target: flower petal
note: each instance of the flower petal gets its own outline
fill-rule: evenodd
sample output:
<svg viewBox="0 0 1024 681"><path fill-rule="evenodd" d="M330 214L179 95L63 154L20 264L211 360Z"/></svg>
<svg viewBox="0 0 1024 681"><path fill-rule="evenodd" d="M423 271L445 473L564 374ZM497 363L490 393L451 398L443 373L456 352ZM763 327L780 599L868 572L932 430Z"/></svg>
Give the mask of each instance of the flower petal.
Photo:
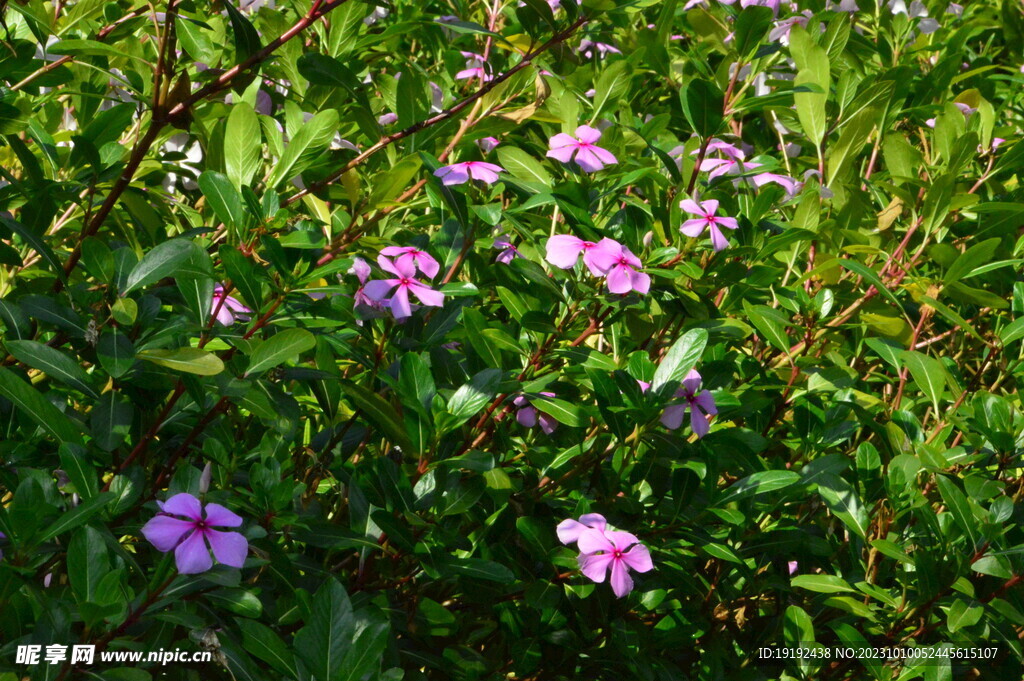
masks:
<svg viewBox="0 0 1024 681"><path fill-rule="evenodd" d="M583 248L583 241L574 235L565 234L550 237L546 243L546 254L545 258L550 264L563 269L569 269L574 267Z"/></svg>
<svg viewBox="0 0 1024 681"><path fill-rule="evenodd" d="M202 507L199 499L190 494L184 493L180 493L173 496L163 503L162 509L164 513L175 515L184 516L196 521L202 520Z"/></svg>
<svg viewBox="0 0 1024 681"><path fill-rule="evenodd" d="M670 430L674 430L680 427L687 408L686 405L678 404L668 406L661 416L660 421L664 426Z"/></svg>
<svg viewBox="0 0 1024 681"><path fill-rule="evenodd" d="M647 572L653 569L653 564L648 547L638 543L623 554L623 559L627 566L638 572Z"/></svg>
<svg viewBox="0 0 1024 681"><path fill-rule="evenodd" d="M372 300L376 301L380 301L386 298L391 290L398 284L398 280L373 280L365 284L362 288L363 293Z"/></svg>
<svg viewBox="0 0 1024 681"><path fill-rule="evenodd" d="M596 583L603 583L609 565L613 559L611 554L580 554L577 559L581 572L587 577Z"/></svg>
<svg viewBox="0 0 1024 681"><path fill-rule="evenodd" d="M588 554L600 552L610 552L614 550L614 546L602 530L591 528L582 532L578 538L578 546L581 552Z"/></svg>
<svg viewBox="0 0 1024 681"><path fill-rule="evenodd" d="M633 588L634 584L627 567L622 559L613 560L611 567L611 577L610 581L613 593L620 598L628 594Z"/></svg>
<svg viewBox="0 0 1024 681"><path fill-rule="evenodd" d="M243 567L248 551L248 543L245 537L237 532L222 532L214 530L206 530L206 536L218 562L230 566L239 568Z"/></svg>
<svg viewBox="0 0 1024 681"><path fill-rule="evenodd" d="M184 535L195 528L194 522L182 520L164 515L157 515L148 521L141 529L142 534L158 551L165 552L169 551L178 545Z"/></svg>
<svg viewBox="0 0 1024 681"><path fill-rule="evenodd" d="M429 287L417 281L412 281L408 288L422 304L429 306L442 307L444 303L444 294Z"/></svg>
<svg viewBox="0 0 1024 681"><path fill-rule="evenodd" d="M700 438L704 437L710 431L710 427L706 416L705 416L696 409L691 409L691 427L694 433Z"/></svg>
<svg viewBox="0 0 1024 681"><path fill-rule="evenodd" d="M685 235L691 237L699 237L704 230L708 223L705 219L701 218L684 221L680 227L680 231Z"/></svg>
<svg viewBox="0 0 1024 681"><path fill-rule="evenodd" d="M241 525L243 521L242 517L236 514L225 507L215 503L209 503L205 505L206 518L207 524L216 527L237 527Z"/></svg>
<svg viewBox="0 0 1024 681"><path fill-rule="evenodd" d="M212 559L204 539L204 532L196 531L175 549L175 558L179 573L184 574L194 574L208 571L212 566Z"/></svg>
<svg viewBox="0 0 1024 681"><path fill-rule="evenodd" d="M390 308L395 318L400 319L411 316L411 307L409 299L409 292L408 287L399 285L396 290L390 301Z"/></svg>
<svg viewBox="0 0 1024 681"><path fill-rule="evenodd" d="M607 285L609 292L617 294L625 294L632 290L632 283L630 275L631 270L627 267L617 265L609 270L606 276Z"/></svg>
<svg viewBox="0 0 1024 681"><path fill-rule="evenodd" d="M597 172L603 169L604 165L594 152L592 147L581 147L575 157L575 161L580 168L586 172Z"/></svg>
<svg viewBox="0 0 1024 681"><path fill-rule="evenodd" d="M525 406L517 411L516 417L519 424L525 427L531 428L537 425L537 410L531 406Z"/></svg>
<svg viewBox="0 0 1024 681"><path fill-rule="evenodd" d="M602 134L599 130L587 125L581 125L576 128L575 135L580 142L592 144L596 142L600 139Z"/></svg>

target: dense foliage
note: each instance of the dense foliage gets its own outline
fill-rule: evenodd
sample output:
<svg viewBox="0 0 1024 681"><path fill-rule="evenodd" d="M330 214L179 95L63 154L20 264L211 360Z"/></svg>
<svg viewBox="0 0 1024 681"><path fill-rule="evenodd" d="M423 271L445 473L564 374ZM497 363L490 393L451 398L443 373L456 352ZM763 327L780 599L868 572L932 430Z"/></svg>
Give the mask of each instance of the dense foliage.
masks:
<svg viewBox="0 0 1024 681"><path fill-rule="evenodd" d="M246 0L236 7L221 0L16 0L0 4L0 679L313 679L1020 679L1024 626L1024 415L1017 385L1024 376L1024 142L1024 11L1016 0L967 3L780 0ZM887 666L876 660L761 662L761 646L811 644L998 648L996 658ZM211 650L213 662L154 665L15 663L17 647L90 644L98 650Z"/></svg>

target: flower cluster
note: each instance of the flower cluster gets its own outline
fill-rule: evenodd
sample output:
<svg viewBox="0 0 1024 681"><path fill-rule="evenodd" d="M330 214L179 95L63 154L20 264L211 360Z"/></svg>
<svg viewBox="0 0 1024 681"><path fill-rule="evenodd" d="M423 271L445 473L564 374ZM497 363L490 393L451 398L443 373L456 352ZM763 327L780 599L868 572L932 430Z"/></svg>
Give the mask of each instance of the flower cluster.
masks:
<svg viewBox="0 0 1024 681"><path fill-rule="evenodd" d="M604 238L599 242L586 241L572 235L555 235L546 241L546 259L550 264L563 269L570 269L575 266L581 253L585 264L594 277L605 277L609 292L623 294L633 291L646 295L650 286L650 276L640 271L642 263L627 247L610 238Z"/></svg>
<svg viewBox="0 0 1024 681"><path fill-rule="evenodd" d="M580 553L577 559L581 572L595 583L603 583L610 570L610 582L614 595L620 598L628 594L635 586L629 570L644 573L654 568L648 548L632 533L607 529L606 519L600 513L583 514L578 520L566 519L559 524L556 531L560 541L567 545L576 543Z"/></svg>

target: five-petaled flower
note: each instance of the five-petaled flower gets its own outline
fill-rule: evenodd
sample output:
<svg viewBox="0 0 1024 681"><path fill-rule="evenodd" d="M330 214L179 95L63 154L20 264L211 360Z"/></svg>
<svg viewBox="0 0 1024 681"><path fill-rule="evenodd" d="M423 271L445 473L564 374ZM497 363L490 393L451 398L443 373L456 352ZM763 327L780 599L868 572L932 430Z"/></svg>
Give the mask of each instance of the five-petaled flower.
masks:
<svg viewBox="0 0 1024 681"><path fill-rule="evenodd" d="M546 155L564 163L574 160L581 169L586 172L596 172L602 170L605 166L617 163L616 157L608 151L596 145L602 134L598 129L585 125L581 125L576 129L574 137L566 133L558 133L550 139L549 145L550 149Z"/></svg>
<svg viewBox="0 0 1024 681"><path fill-rule="evenodd" d="M508 264L517 257L522 258L523 256L511 242L507 234L503 233L495 238L493 242L492 247L496 249L501 249L494 261L503 264Z"/></svg>
<svg viewBox="0 0 1024 681"><path fill-rule="evenodd" d="M471 179L480 181L491 185L499 180L498 173L505 172L503 168L495 164L481 161L466 161L442 167L435 171L434 175L442 179L442 184L447 186L465 183Z"/></svg>
<svg viewBox="0 0 1024 681"><path fill-rule="evenodd" d="M376 301L383 301L391 290L396 289L387 304L396 320L411 316L412 310L409 294L413 293L424 305L439 307L443 306L444 294L415 279L416 268L411 259L393 262L382 254L378 258L378 265L384 270L397 276L391 279L370 281L364 285L364 292L369 299Z"/></svg>
<svg viewBox="0 0 1024 681"><path fill-rule="evenodd" d="M178 493L165 502L157 502L160 510L140 531L161 552L174 551L178 571L182 574L194 574L208 571L214 565L210 554L210 548L219 563L240 568L244 565L249 543L239 532L226 532L212 529L216 527L240 527L243 521L241 517L223 506L213 503L202 504L196 497L186 493Z"/></svg>
<svg viewBox="0 0 1024 681"><path fill-rule="evenodd" d="M216 314L216 321L222 325L229 326L237 320L244 321L248 321L249 316L253 311L233 297L225 294L224 288L221 284L217 284L214 289L212 305L212 309Z"/></svg>
<svg viewBox="0 0 1024 681"><path fill-rule="evenodd" d="M593 262L597 268L604 272L609 292L619 294L626 294L632 290L644 295L649 291L650 283L650 276L638 270L642 267L641 261L625 246L609 238L604 238L597 246L593 253Z"/></svg>
<svg viewBox="0 0 1024 681"><path fill-rule="evenodd" d="M513 404L517 409L516 419L523 426L529 428L533 428L539 423L544 433L549 435L554 432L557 426L557 421L552 417L547 414L542 412L538 414L537 408L532 405L529 399L526 396L522 395L517 397L513 400ZM546 397L554 398L556 393L550 392L540 392L539 395Z"/></svg>
<svg viewBox="0 0 1024 681"><path fill-rule="evenodd" d="M414 247L387 246L381 250L381 254L390 257L399 256L395 259L395 263L410 263L417 269L429 278L434 278L437 274L439 270L439 265L437 261L427 253Z"/></svg>
<svg viewBox="0 0 1024 681"><path fill-rule="evenodd" d="M575 266L579 258L580 253L583 253L583 260L593 276L604 276L605 271L596 264L595 257L598 252L598 243L583 240L573 235L566 234L551 236L546 243L546 254L545 258L550 264L563 269L570 269Z"/></svg>
<svg viewBox="0 0 1024 681"><path fill-rule="evenodd" d="M723 227L734 230L738 228L737 219L729 217L718 217L716 214L719 204L717 200L707 200L699 203L688 198L680 201L680 208L687 213L700 216L699 218L687 220L682 223L680 230L683 234L692 237L698 237L706 228L709 232L713 247L717 252L728 246L728 241L719 228Z"/></svg>
<svg viewBox="0 0 1024 681"><path fill-rule="evenodd" d="M660 420L662 424L670 430L674 430L680 427L687 411L690 410L690 423L695 434L699 437L705 436L710 430L709 417L718 413L713 397L707 389L701 390L702 376L695 370L691 370L683 380L681 388L676 392L675 397L684 399L684 403L671 405L666 408Z"/></svg>
<svg viewBox="0 0 1024 681"><path fill-rule="evenodd" d="M614 594L621 598L633 589L634 583L628 571L647 572L654 568L649 551L632 533L608 530L605 518L599 514L584 514L579 521L568 519L559 524L557 531L560 540L565 544L576 542L580 553L577 559L582 573L596 583L602 583L610 570L611 575L610 582Z"/></svg>

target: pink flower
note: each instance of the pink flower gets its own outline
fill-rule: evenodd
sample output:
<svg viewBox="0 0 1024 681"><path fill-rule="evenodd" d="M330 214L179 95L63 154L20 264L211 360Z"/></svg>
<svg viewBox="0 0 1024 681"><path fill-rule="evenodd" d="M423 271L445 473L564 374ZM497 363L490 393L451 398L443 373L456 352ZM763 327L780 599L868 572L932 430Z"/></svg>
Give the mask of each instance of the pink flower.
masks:
<svg viewBox="0 0 1024 681"><path fill-rule="evenodd" d="M581 515L578 521L571 519L564 520L557 526L556 531L559 539L562 543L567 545L577 542L580 535L583 531L591 528L604 531L606 527L606 520L603 515L595 513Z"/></svg>
<svg viewBox="0 0 1024 681"><path fill-rule="evenodd" d="M650 276L638 270L642 267L641 261L626 247L611 239L606 238L599 242L594 252L593 261L596 267L604 272L609 291L618 294L626 294L632 290L644 295L649 291L650 283Z"/></svg>
<svg viewBox="0 0 1024 681"><path fill-rule="evenodd" d="M614 46L609 44L593 41L589 39L583 39L580 44L578 49L586 58L590 59L596 54L601 58L605 57L609 54L622 54L620 50Z"/></svg>
<svg viewBox="0 0 1024 681"><path fill-rule="evenodd" d="M489 136L476 140L476 143L483 153L486 154L491 152L498 146L500 145L500 141L497 137Z"/></svg>
<svg viewBox="0 0 1024 681"><path fill-rule="evenodd" d="M197 574L208 570L214 565L209 552L210 548L219 563L240 568L244 565L249 543L239 532L225 532L211 529L215 527L240 527L243 521L241 517L221 505L210 503L205 505L205 514L200 500L188 493L181 493L173 496L165 502L157 502L161 510L140 531L161 553L174 550L177 567L180 574ZM183 516L185 520L172 516Z"/></svg>
<svg viewBox="0 0 1024 681"><path fill-rule="evenodd" d="M558 424L554 418L545 413L539 413L526 396L518 396L513 401L513 405L518 408L516 416L518 423L527 428L533 428L539 423L544 433L548 435L554 432ZM539 394L546 397L555 397L555 393L549 392L540 392Z"/></svg>
<svg viewBox="0 0 1024 681"><path fill-rule="evenodd" d="M398 118L397 114L388 112L382 115L377 119L378 124L382 126L387 126L392 124L396 122Z"/></svg>
<svg viewBox="0 0 1024 681"><path fill-rule="evenodd" d="M252 310L233 297L225 295L223 286L218 283L215 287L213 296L212 309L216 311L216 319L218 323L225 326L229 326L237 320L248 321L248 314L252 314ZM223 303L219 302L223 299Z"/></svg>
<svg viewBox="0 0 1024 681"><path fill-rule="evenodd" d="M414 247L407 247L389 246L381 249L381 254L389 257L398 256L395 262L399 264L410 263L421 272L429 278L434 278L437 274L439 270L439 265L437 261L426 252L419 250Z"/></svg>
<svg viewBox="0 0 1024 681"><path fill-rule="evenodd" d="M798 561L788 561L787 567L789 575L793 575L797 570L799 566Z"/></svg>
<svg viewBox="0 0 1024 681"><path fill-rule="evenodd" d="M545 258L550 264L563 269L571 269L576 265L580 253L583 252L583 260L593 276L599 277L605 275L605 270L599 267L595 260L598 244L594 242L586 241L569 234L550 237L546 243L546 254Z"/></svg>
<svg viewBox="0 0 1024 681"><path fill-rule="evenodd" d="M398 275L392 279L370 281L364 287L366 295L370 300L383 301L392 289L397 289L387 303L396 319L408 318L412 312L409 296L410 292L416 295L417 299L425 305L437 307L443 306L444 295L415 279L416 268L411 260L393 262L382 254L378 258L378 265L387 272Z"/></svg>
<svg viewBox="0 0 1024 681"><path fill-rule="evenodd" d="M595 145L601 136L601 131L583 124L576 129L576 137L563 133L557 134L551 138L549 143L550 149L546 155L567 164L575 155L575 163L586 172L596 172L608 165L617 163L616 157L606 150Z"/></svg>
<svg viewBox="0 0 1024 681"><path fill-rule="evenodd" d="M580 553L577 559L582 573L596 583L603 583L610 569L610 581L614 595L620 598L628 594L634 587L629 571L648 572L654 568L648 549L632 533L606 530L604 518L597 514L589 514L581 517L582 524L575 521L563 521L558 528L559 538L566 543L565 537L574 537Z"/></svg>
<svg viewBox="0 0 1024 681"><path fill-rule="evenodd" d="M479 78L484 82L490 81L492 77L487 71L485 67L486 61L482 55L473 52L461 51L462 56L466 58L466 68L460 71L455 75L455 79L466 79Z"/></svg>
<svg viewBox="0 0 1024 681"><path fill-rule="evenodd" d="M696 370L691 370L683 380L681 388L677 391L675 396L685 399L683 404L672 405L666 408L660 420L665 427L671 430L679 428L686 413L689 409L691 420L691 426L695 434L699 437L703 437L709 432L710 428L708 416L718 414L713 397L709 391L700 389L702 378Z"/></svg>
<svg viewBox="0 0 1024 681"><path fill-rule="evenodd" d="M498 173L505 172L503 168L495 164L478 161L469 161L447 165L433 172L435 176L442 178L442 183L447 186L465 183L471 179L478 180L490 185L499 180Z"/></svg>
<svg viewBox="0 0 1024 681"><path fill-rule="evenodd" d="M728 245L728 241L718 227L723 227L734 230L738 228L737 219L729 217L717 217L716 214L719 204L718 200L708 200L699 203L691 199L685 199L680 202L680 207L686 212L701 217L684 221L680 228L681 233L691 237L698 237L707 227L715 251L720 251Z"/></svg>
<svg viewBox="0 0 1024 681"><path fill-rule="evenodd" d="M789 46L789 36L792 29L796 24L806 28L810 19L814 14L809 10L805 10L802 14L795 15L782 20L777 21L774 28L769 32L768 39L771 41L777 41L785 46Z"/></svg>
<svg viewBox="0 0 1024 681"><path fill-rule="evenodd" d="M954 102L953 104L958 108L965 118L968 118L978 110L968 105L960 102ZM930 119L926 120L926 125L931 128L935 128L936 122L935 117ZM1022 72L1024 72L1024 67L1022 67Z"/></svg>
<svg viewBox="0 0 1024 681"><path fill-rule="evenodd" d="M508 264L517 257L523 256L509 240L506 234L502 234L494 239L492 248L502 249L494 261L503 264Z"/></svg>

